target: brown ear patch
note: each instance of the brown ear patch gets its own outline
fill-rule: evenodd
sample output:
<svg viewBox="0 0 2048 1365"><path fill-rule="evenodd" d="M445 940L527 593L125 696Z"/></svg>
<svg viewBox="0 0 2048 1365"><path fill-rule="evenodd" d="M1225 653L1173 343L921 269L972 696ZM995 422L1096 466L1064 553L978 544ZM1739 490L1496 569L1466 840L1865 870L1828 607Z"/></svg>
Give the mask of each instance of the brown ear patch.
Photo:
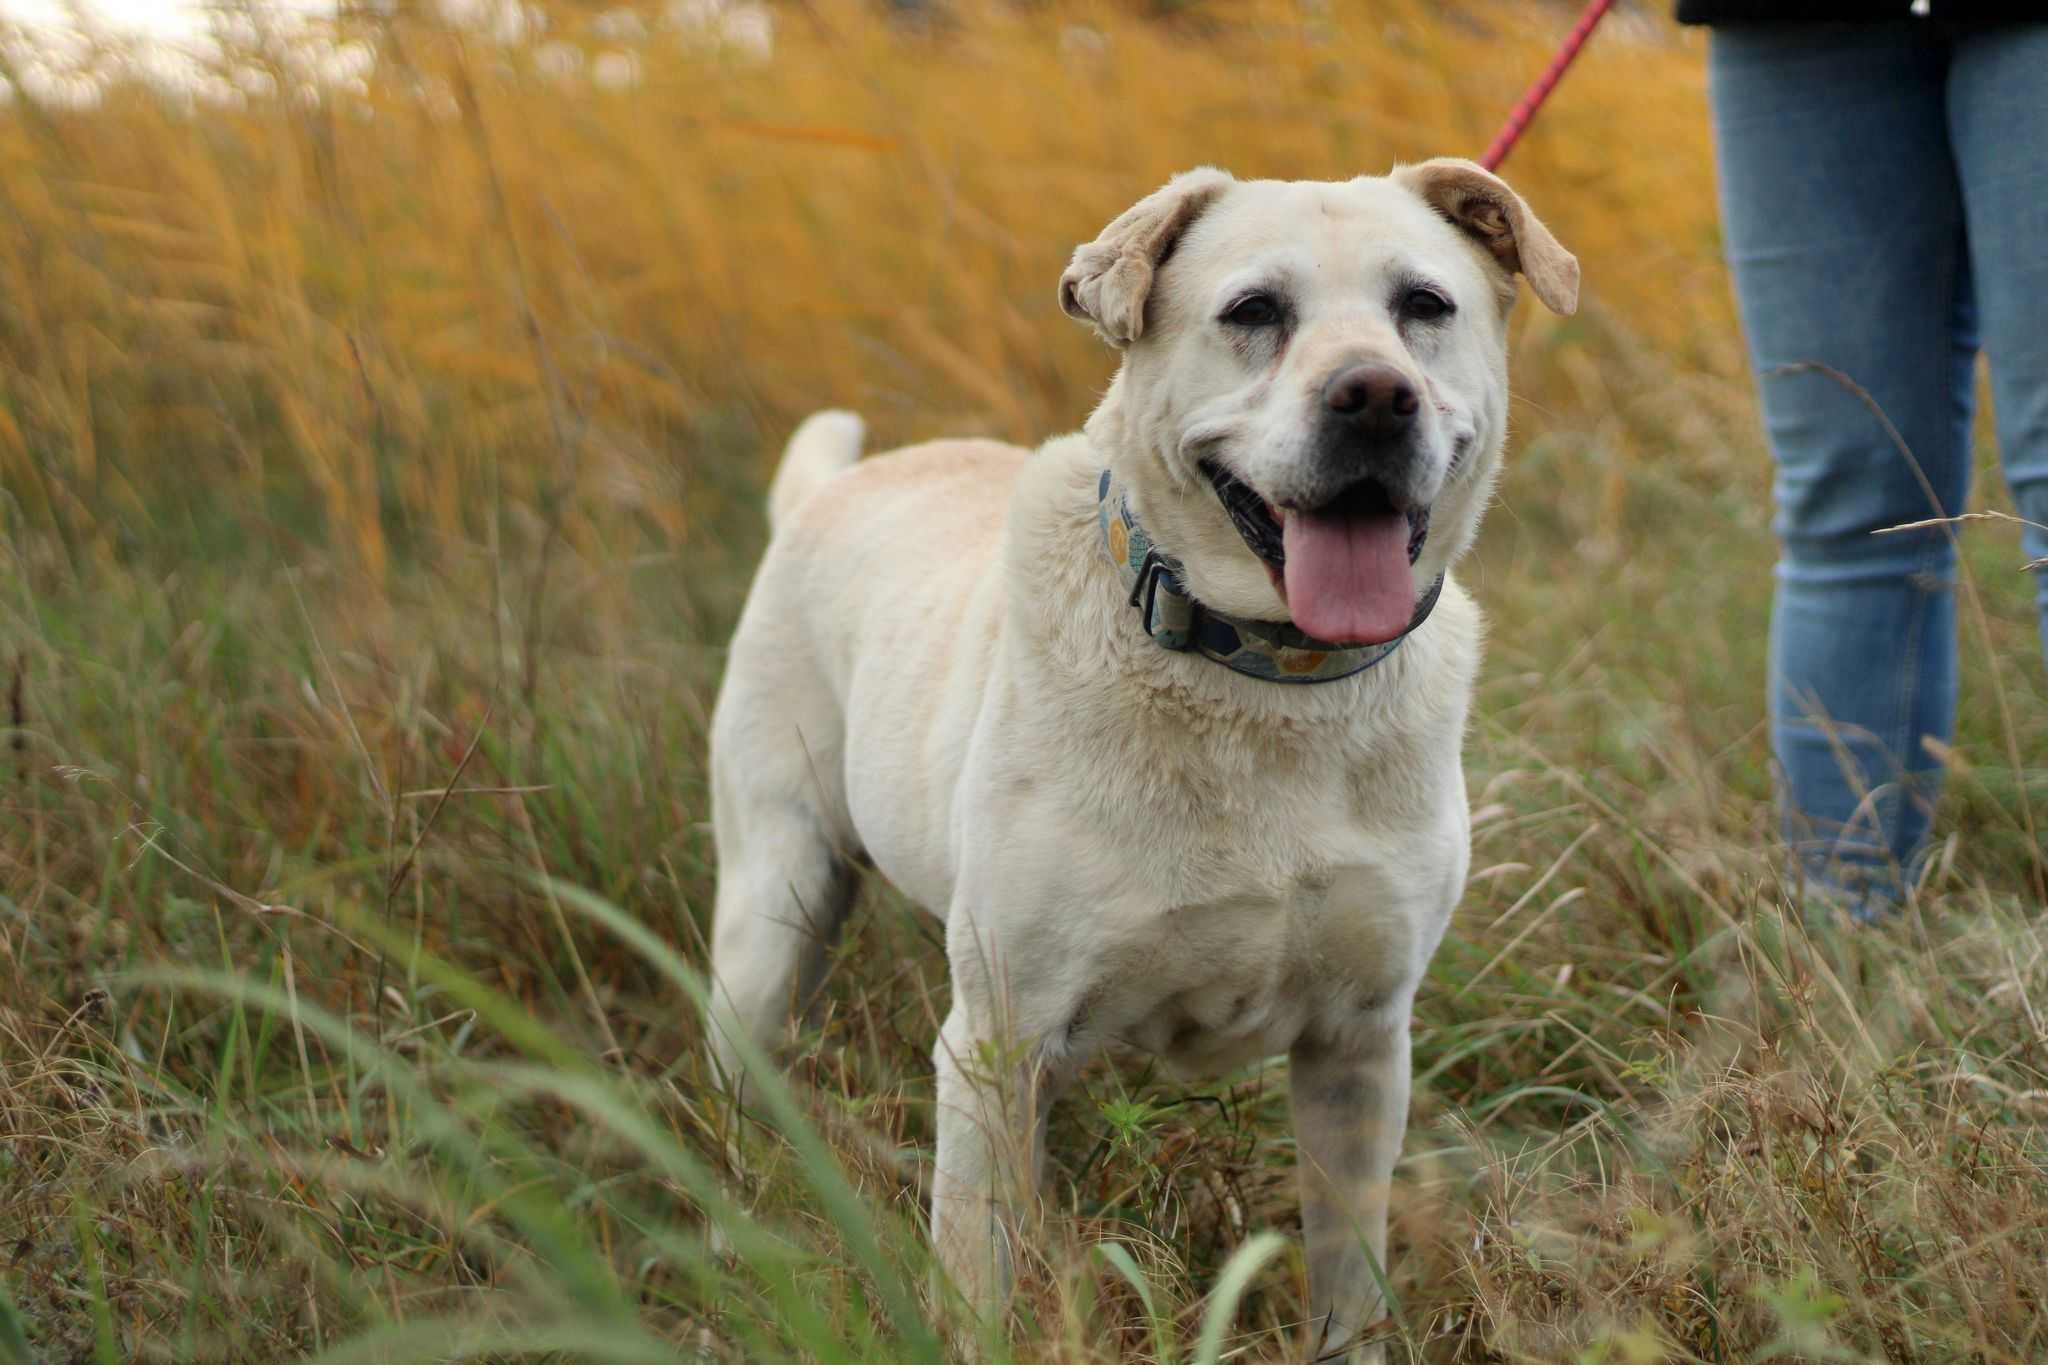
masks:
<svg viewBox="0 0 2048 1365"><path fill-rule="evenodd" d="M1442 158L1396 169L1393 178L1421 197L1455 226L1473 238L1510 275L1521 273L1538 299L1553 312L1566 316L1575 312L1581 273L1576 258L1562 247L1516 192L1500 179L1469 160Z"/></svg>
<svg viewBox="0 0 2048 1365"><path fill-rule="evenodd" d="M1520 263L1515 238L1504 209L1497 202L1475 196L1466 200L1462 206L1458 219L1467 230L1480 237L1489 250L1510 270L1519 271Z"/></svg>
<svg viewBox="0 0 2048 1365"><path fill-rule="evenodd" d="M1060 306L1070 316L1091 323L1106 340L1121 347L1143 335L1146 305L1156 273L1189 225L1235 181L1226 172L1204 167L1177 176L1113 220L1093 241L1077 248L1059 284Z"/></svg>

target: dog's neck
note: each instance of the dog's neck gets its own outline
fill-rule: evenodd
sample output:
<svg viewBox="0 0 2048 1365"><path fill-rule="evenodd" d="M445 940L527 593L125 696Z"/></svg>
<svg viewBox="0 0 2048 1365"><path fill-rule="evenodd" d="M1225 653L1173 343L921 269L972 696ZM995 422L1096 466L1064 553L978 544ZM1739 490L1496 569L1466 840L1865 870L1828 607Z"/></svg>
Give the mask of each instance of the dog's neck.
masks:
<svg viewBox="0 0 2048 1365"><path fill-rule="evenodd" d="M1105 468L1098 479L1097 512L1103 546L1124 584L1146 634L1164 650L1196 653L1243 675L1274 683L1320 683L1346 678L1370 668L1389 657L1428 618L1440 597L1444 581L1440 575L1422 594L1406 630L1389 641L1362 645L1339 645L1313 639L1288 622L1250 620L1213 611L1196 600L1187 590L1179 561L1150 540L1134 515L1126 493Z"/></svg>

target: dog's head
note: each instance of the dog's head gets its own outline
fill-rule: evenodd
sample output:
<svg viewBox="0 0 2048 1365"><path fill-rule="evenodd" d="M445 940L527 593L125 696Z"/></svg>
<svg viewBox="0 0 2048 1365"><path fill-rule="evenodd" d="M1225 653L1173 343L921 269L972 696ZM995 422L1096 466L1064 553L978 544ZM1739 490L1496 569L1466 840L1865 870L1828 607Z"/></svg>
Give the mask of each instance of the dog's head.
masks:
<svg viewBox="0 0 2048 1365"><path fill-rule="evenodd" d="M1504 182L1472 163L1444 158L1349 182L1238 181L1216 169L1189 171L1137 203L1076 252L1060 283L1061 306L1124 351L1122 369L1087 429L1128 486L1153 538L1181 560L1190 592L1213 609L1260 620L1284 614L1309 635L1340 644L1385 641L1407 628L1419 592L1469 546L1496 474L1507 423L1506 322L1519 273L1552 311L1568 315L1576 306L1579 266Z"/></svg>

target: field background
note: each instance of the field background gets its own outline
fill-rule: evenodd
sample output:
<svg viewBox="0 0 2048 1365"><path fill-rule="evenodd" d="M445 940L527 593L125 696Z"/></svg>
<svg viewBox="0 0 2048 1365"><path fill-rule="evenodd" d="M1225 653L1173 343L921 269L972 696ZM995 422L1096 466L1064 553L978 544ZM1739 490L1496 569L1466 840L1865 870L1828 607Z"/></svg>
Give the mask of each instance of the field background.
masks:
<svg viewBox="0 0 2048 1365"><path fill-rule="evenodd" d="M469 4L348 19L326 37L258 10L225 16L247 41L180 66L170 94L122 82L135 57L82 49L69 76L14 34L0 50L0 921L0 1361L936 1360L955 1306L932 1287L916 1216L932 1139L928 1052L946 994L935 930L879 885L866 898L792 1080L743 1117L708 1090L692 993L712 894L702 743L726 638L763 535L759 494L787 429L814 406L857 406L881 443L972 431L1031 441L1079 424L1113 357L1056 310L1053 285L1071 247L1171 172L1205 161L1264 176L1343 176L1481 146L1570 20L1553 4L1085 3ZM1718 255L1700 37L1625 3L1507 167L1586 271L1580 316L1516 315L1514 440L1501 499L1465 576L1493 622L1469 764L1477 842L1473 884L1417 1005L1415 1117L1395 1193L1391 1358L1438 1361L2041 1360L2048 1348L2048 943L2036 808L2048 803L2048 696L2016 539L1995 523L1967 529L1966 705L1934 868L1915 912L1885 932L1808 931L1777 873L1760 711L1770 552L1766 469ZM1012 1318L1018 1360L1294 1359L1304 1283L1298 1252L1257 1237L1296 1218L1282 1067L1187 1091L1104 1066L1056 1111L1049 1192Z"/></svg>

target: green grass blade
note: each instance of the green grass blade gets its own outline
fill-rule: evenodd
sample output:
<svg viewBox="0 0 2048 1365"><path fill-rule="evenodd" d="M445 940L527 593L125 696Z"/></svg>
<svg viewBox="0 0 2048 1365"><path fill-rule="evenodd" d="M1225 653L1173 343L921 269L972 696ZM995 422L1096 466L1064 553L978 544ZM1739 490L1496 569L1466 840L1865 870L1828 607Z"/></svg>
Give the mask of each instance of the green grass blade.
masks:
<svg viewBox="0 0 2048 1365"><path fill-rule="evenodd" d="M1167 1334L1167 1325L1159 1313L1154 1292L1149 1280L1126 1246L1119 1242L1102 1242L1093 1247L1095 1254L1110 1265L1136 1292L1145 1312L1153 1353L1160 1365L1171 1365L1174 1357L1173 1345Z"/></svg>
<svg viewBox="0 0 2048 1365"><path fill-rule="evenodd" d="M1206 1307L1193 1365L1216 1365L1221 1359L1224 1337L1235 1316L1240 1301L1253 1280L1286 1247L1286 1239L1276 1232L1264 1231L1252 1237L1232 1255L1222 1270Z"/></svg>
<svg viewBox="0 0 2048 1365"><path fill-rule="evenodd" d="M747 1076L750 1097L758 1100L771 1116L781 1136L796 1150L805 1176L852 1253L877 1286L889 1316L914 1359L944 1361L945 1351L908 1283L882 1255L880 1239L867 1205L843 1176L829 1148L810 1123L774 1063L745 1038L736 1040ZM708 1018L709 997L701 978L669 945L632 917L585 889L557 881L553 889L565 904L594 920L635 949L692 1001L701 1016Z"/></svg>
<svg viewBox="0 0 2048 1365"><path fill-rule="evenodd" d="M34 1365L24 1322L4 1288L0 1286L0 1365Z"/></svg>

